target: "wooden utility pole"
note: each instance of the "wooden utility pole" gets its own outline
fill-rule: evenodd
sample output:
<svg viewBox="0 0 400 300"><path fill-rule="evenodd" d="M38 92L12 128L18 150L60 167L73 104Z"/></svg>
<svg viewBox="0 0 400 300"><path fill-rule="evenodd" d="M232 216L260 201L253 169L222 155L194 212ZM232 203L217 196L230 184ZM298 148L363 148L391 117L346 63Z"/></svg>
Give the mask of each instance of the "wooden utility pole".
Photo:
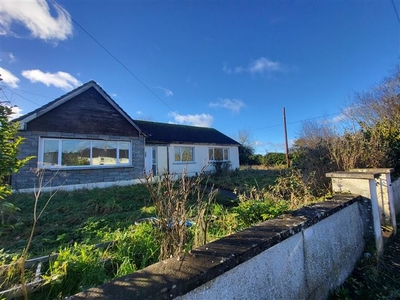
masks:
<svg viewBox="0 0 400 300"><path fill-rule="evenodd" d="M286 156L287 168L290 168L289 151L288 146L287 134L286 117L285 109L283 106L283 118L284 128L285 144Z"/></svg>

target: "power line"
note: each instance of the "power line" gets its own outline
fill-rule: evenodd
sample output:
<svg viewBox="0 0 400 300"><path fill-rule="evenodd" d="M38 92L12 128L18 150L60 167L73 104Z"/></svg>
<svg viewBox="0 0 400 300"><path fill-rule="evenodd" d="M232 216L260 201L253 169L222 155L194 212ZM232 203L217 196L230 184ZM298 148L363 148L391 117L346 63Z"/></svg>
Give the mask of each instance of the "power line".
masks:
<svg viewBox="0 0 400 300"><path fill-rule="evenodd" d="M400 24L400 19L397 9L395 5L394 0L391 0L391 1L394 11L395 12L398 23Z"/></svg>
<svg viewBox="0 0 400 300"><path fill-rule="evenodd" d="M392 5L398 22L400 26L400 17L397 9L395 5L394 0L391 0ZM399 29L398 36L398 60L400 60L400 41L399 34L400 36L400 31ZM398 64L398 70L399 68L399 62Z"/></svg>
<svg viewBox="0 0 400 300"><path fill-rule="evenodd" d="M3 86L2 89L5 89L10 92L22 98L22 99L26 99L25 100L39 106L41 106L41 104L35 102L17 93L13 90L8 88L5 86ZM41 97L45 97L47 96L43 96ZM33 92L32 94L34 94ZM40 94L39 96L41 96ZM49 96L48 98L50 98Z"/></svg>
<svg viewBox="0 0 400 300"><path fill-rule="evenodd" d="M96 43L108 54L121 66L132 76L140 83L162 103L170 110L173 112L176 112L164 101L147 85L136 75L123 63L104 46L93 36L76 21L66 10L53 0L51 0L54 5L55 5L71 18L72 21L82 30Z"/></svg>
<svg viewBox="0 0 400 300"><path fill-rule="evenodd" d="M21 89L18 88L18 91L26 93L37 96L50 99L53 99L53 97L48 96L36 93ZM15 92L13 90L9 88L4 86L4 88L11 92Z"/></svg>
<svg viewBox="0 0 400 300"><path fill-rule="evenodd" d="M321 116L314 117L300 120L289 122L286 123L288 124L292 124L299 123L311 120L322 118L326 117L340 114L340 112L336 112L338 113L334 113ZM261 127L261 128L254 129L255 131L260 130L268 129L276 127L280 127L284 125L282 124L278 124L280 125L273 125L265 127Z"/></svg>

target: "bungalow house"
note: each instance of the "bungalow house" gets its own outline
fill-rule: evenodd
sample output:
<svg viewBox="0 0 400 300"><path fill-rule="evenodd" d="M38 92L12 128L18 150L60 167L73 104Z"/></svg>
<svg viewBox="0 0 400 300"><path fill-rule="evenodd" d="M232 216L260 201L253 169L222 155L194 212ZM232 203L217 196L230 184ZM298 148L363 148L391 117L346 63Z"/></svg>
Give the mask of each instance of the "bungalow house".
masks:
<svg viewBox="0 0 400 300"><path fill-rule="evenodd" d="M173 173L181 173L186 168L188 175L194 175L204 169L213 170L212 164L216 162L227 162L234 169L239 167L238 143L215 129L134 120L93 80L55 100L17 119L19 123L19 135L25 139L20 148L20 157L35 156L27 164L11 177L11 185L14 190L26 191L38 186L37 171L43 175L43 182L47 184L46 188L51 186L63 189L89 188L138 183L144 178L144 172L151 172L156 175L166 172Z"/></svg>

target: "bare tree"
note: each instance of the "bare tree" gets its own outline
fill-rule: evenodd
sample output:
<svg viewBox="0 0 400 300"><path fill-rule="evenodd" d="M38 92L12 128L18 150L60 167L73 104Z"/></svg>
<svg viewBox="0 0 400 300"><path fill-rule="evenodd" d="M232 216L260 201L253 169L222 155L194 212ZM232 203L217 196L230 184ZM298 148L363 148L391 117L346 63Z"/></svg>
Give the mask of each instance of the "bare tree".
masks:
<svg viewBox="0 0 400 300"><path fill-rule="evenodd" d="M239 147L239 156L240 164L242 165L246 165L251 164L252 160L252 156L254 155L254 146L255 142L254 141L252 132L248 129L242 129L238 131L238 142L242 145L240 146Z"/></svg>
<svg viewBox="0 0 400 300"><path fill-rule="evenodd" d="M369 91L355 94L353 101L344 112L349 119L357 126L359 131L362 133L365 140L365 149L368 155L363 158L365 166L372 167L393 167L398 170L400 169L400 163L398 159L400 155L400 72L396 70L379 84L371 88Z"/></svg>
<svg viewBox="0 0 400 300"><path fill-rule="evenodd" d="M318 182L326 182L325 173L336 170L347 170L358 167L394 167L396 171L400 173L400 115L400 72L394 72L390 77L386 78L379 84L365 92L355 94L351 102L341 111L344 117L339 123L310 121L303 123L299 135L292 150L296 166L302 169L304 174L310 174L314 172Z"/></svg>
<svg viewBox="0 0 400 300"><path fill-rule="evenodd" d="M242 146L253 148L255 143L254 140L253 134L250 129L240 129L242 130L238 130L238 141Z"/></svg>

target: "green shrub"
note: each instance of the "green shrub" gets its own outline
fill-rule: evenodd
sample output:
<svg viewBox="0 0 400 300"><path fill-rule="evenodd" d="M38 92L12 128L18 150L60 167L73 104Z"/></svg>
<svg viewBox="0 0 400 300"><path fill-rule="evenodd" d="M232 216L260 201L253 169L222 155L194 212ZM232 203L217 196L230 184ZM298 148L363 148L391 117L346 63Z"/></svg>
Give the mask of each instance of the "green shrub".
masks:
<svg viewBox="0 0 400 300"><path fill-rule="evenodd" d="M288 210L288 206L286 201L282 201L276 202L266 199L261 201L259 200L249 200L241 203L236 207L232 209L236 214L241 228L246 228L251 226L259 222L271 219L287 211Z"/></svg>
<svg viewBox="0 0 400 300"><path fill-rule="evenodd" d="M286 164L286 154L284 153L280 153L272 152L264 155L263 159L263 163L267 166L271 166L284 165Z"/></svg>
<svg viewBox="0 0 400 300"><path fill-rule="evenodd" d="M249 227L261 221L273 218L287 211L289 206L289 202L281 199L275 199L271 196L270 192L266 189L258 189L255 187L251 187L246 191L238 195L240 201L237 207L234 207L232 210L237 216L240 228L244 228Z"/></svg>

